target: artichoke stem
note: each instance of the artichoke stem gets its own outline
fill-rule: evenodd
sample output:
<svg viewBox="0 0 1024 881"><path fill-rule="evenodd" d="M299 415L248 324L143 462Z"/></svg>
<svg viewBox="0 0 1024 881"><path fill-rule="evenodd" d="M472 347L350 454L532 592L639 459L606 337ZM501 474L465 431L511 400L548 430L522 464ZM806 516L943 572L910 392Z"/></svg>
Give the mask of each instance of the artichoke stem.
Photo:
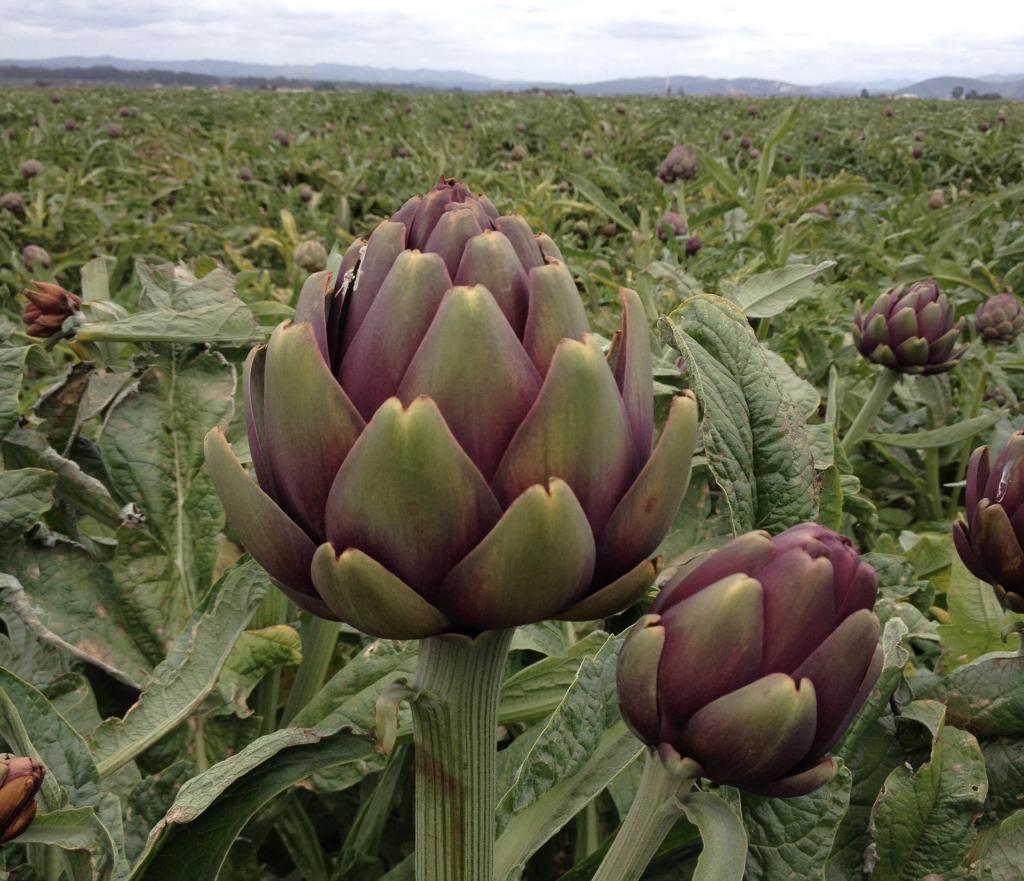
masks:
<svg viewBox="0 0 1024 881"><path fill-rule="evenodd" d="M988 368L992 364L995 350L993 346L985 346L984 364L979 365L979 373L969 401L967 410L963 417L963 422L974 418L979 414L986 389L988 374ZM974 446L974 438L968 438L963 443L959 456L955 480L959 483L965 479L970 456ZM952 488L949 510L949 518L954 520L958 512L961 493L963 488L959 485Z"/></svg>
<svg viewBox="0 0 1024 881"><path fill-rule="evenodd" d="M432 637L421 641L415 684L418 696L412 703L416 785L415 801L416 825L415 864L417 881L482 881L493 877L496 785L496 738L499 690L514 629L486 632L472 640L459 636Z"/></svg>
<svg viewBox="0 0 1024 881"><path fill-rule="evenodd" d="M842 442L843 451L848 455L868 430L900 378L900 373L884 367L877 377L873 390L850 426Z"/></svg>
<svg viewBox="0 0 1024 881"><path fill-rule="evenodd" d="M335 648L341 623L316 617L303 615L305 619L302 630L302 648L303 658L288 696L281 722L282 727L287 726L291 721L321 689Z"/></svg>
<svg viewBox="0 0 1024 881"><path fill-rule="evenodd" d="M279 702L281 670L279 666L267 674L256 686L251 703L254 711L261 719L260 734L265 735L273 732L277 727L277 714ZM254 630L284 624L287 618L288 600L281 591L274 589L269 591L254 616L250 625Z"/></svg>
<svg viewBox="0 0 1024 881"><path fill-rule="evenodd" d="M665 766L658 752L648 749L643 773L632 805L613 842L592 881L638 881L677 820L684 813L683 800L695 782L695 778L675 773Z"/></svg>

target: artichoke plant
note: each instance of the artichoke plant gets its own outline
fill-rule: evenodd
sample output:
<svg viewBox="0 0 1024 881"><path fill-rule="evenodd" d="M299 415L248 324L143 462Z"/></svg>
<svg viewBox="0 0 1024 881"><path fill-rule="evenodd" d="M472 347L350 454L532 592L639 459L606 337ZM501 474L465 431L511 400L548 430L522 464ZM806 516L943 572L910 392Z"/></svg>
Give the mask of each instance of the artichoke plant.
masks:
<svg viewBox="0 0 1024 881"><path fill-rule="evenodd" d="M639 738L664 756L679 756L697 764L703 777L758 793L787 797L805 794L830 780L836 769L828 754L868 696L882 668L878 620L872 611L878 579L847 538L816 524L805 523L771 538L762 530L740 536L670 580L647 614L625 640L619 659L618 692L624 719Z"/></svg>
<svg viewBox="0 0 1024 881"><path fill-rule="evenodd" d="M976 448L969 459L965 492L965 517L960 517L953 525L954 544L965 566L978 578L992 585L1004 606L1014 612L1024 613L1024 430L1012 434L992 465L990 461L990 449L987 445Z"/></svg>
<svg viewBox="0 0 1024 881"><path fill-rule="evenodd" d="M1024 328L1024 310L1015 296L1007 291L991 297L979 306L975 314L975 326L982 339L987 342L1008 344L1013 342Z"/></svg>
<svg viewBox="0 0 1024 881"><path fill-rule="evenodd" d="M9 754L0 754L0 844L8 842L23 833L32 822L37 809L35 798L45 775L45 768L34 758L16 756Z"/></svg>
<svg viewBox="0 0 1024 881"><path fill-rule="evenodd" d="M656 564L649 558L667 531L685 493L697 427L697 403L688 392L675 398L656 447L653 443L652 367L647 320L637 293L622 290L623 320L607 358L590 330L573 280L551 238L533 234L523 217L499 214L490 201L452 180L441 180L429 194L413 198L346 253L334 285L325 286L326 274L311 277L301 295L294 322L281 325L245 362L246 429L257 482L249 480L222 434L214 430L205 442L209 470L237 537L290 598L314 615L346 622L374 636L409 639L454 632L477 633L553 618L590 619L607 616L636 600L652 582Z"/></svg>
<svg viewBox="0 0 1024 881"><path fill-rule="evenodd" d="M952 369L963 351L953 351L964 320L955 321L953 306L934 280L924 280L909 287L899 286L881 294L867 312L862 314L862 303L856 305L853 333L855 345L865 358L899 373L918 374L936 374Z"/></svg>

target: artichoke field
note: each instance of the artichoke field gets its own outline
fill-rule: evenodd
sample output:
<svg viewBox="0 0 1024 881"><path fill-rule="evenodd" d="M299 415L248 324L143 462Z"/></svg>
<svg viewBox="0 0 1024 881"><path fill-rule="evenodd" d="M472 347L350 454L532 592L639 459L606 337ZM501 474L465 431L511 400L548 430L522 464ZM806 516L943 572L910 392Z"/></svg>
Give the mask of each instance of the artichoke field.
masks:
<svg viewBox="0 0 1024 881"><path fill-rule="evenodd" d="M980 101L585 99L573 95L2 89L0 98L0 879L28 881L638 881L790 881L1015 881L1024 875L1024 342L1024 110Z"/></svg>

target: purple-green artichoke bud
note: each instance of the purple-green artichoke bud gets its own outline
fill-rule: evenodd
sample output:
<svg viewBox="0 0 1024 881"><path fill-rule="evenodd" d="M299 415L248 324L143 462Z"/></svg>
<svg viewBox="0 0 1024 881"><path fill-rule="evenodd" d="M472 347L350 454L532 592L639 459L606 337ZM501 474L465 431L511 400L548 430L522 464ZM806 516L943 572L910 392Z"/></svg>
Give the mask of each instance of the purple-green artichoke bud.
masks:
<svg viewBox="0 0 1024 881"><path fill-rule="evenodd" d="M36 813L36 805L35 798L45 775L45 770L42 764L33 758L16 756L9 754L0 754L0 844L8 842L23 833L31 823Z"/></svg>
<svg viewBox="0 0 1024 881"><path fill-rule="evenodd" d="M690 180L696 176L698 169L698 160L692 148L686 145L675 145L660 164L657 174L658 178L665 183L671 183L679 179Z"/></svg>
<svg viewBox="0 0 1024 881"><path fill-rule="evenodd" d="M990 448L986 445L975 449L969 461L965 490L965 514L952 525L955 546L965 566L977 577L993 586L1000 600L1007 609L1024 614L1024 430L1013 433L992 466L990 462Z"/></svg>
<svg viewBox="0 0 1024 881"><path fill-rule="evenodd" d="M319 272L325 269L328 256L326 249L319 241L311 240L300 243L294 250L294 261L301 268L309 273Z"/></svg>
<svg viewBox="0 0 1024 881"><path fill-rule="evenodd" d="M978 333L987 342L1011 344L1024 328L1024 312L1019 301L1012 293L1005 292L992 296L978 308L975 314L975 323Z"/></svg>
<svg viewBox="0 0 1024 881"><path fill-rule="evenodd" d="M292 323L285 323L249 355L244 373L248 439L257 481L248 479L220 431L211 432L205 443L208 467L232 527L245 547L299 606L321 617L342 620L371 635L408 640L448 632L473 633L560 617L579 621L605 617L635 601L654 579L655 563L649 558L668 530L686 490L697 429L697 404L686 392L675 398L656 446L653 437L652 366L646 314L636 292L622 290L623 324L607 358L590 330L573 278L551 238L533 233L521 215L500 215L488 199L451 180L441 180L429 194L415 197L346 253L334 286L321 274L307 280Z"/></svg>
<svg viewBox="0 0 1024 881"><path fill-rule="evenodd" d="M666 241L671 238L683 237L688 233L688 225L686 219L678 213L670 211L665 211L659 220L657 231L658 236L661 241Z"/></svg>
<svg viewBox="0 0 1024 881"><path fill-rule="evenodd" d="M651 748L694 760L710 780L763 794L790 797L807 793L831 779L837 769L827 752L838 741L872 690L882 667L878 620L872 611L877 592L877 577L848 539L824 527L806 522L772 538L764 531L749 532L701 558L670 581L623 644L618 665L618 693L623 716L634 733Z"/></svg>
<svg viewBox="0 0 1024 881"><path fill-rule="evenodd" d="M34 281L31 288L23 290L23 294L29 301L21 316L28 335L43 338L50 337L60 329L66 320L78 311L82 301L80 297L57 284L40 281Z"/></svg>
<svg viewBox="0 0 1024 881"><path fill-rule="evenodd" d="M35 159L28 159L23 162L19 169L20 174L23 179L28 180L37 176L43 171L43 166L41 162Z"/></svg>
<svg viewBox="0 0 1024 881"><path fill-rule="evenodd" d="M866 359L898 372L912 374L937 374L953 368L964 350L953 351L963 324L963 319L956 321L952 305L933 280L925 280L908 287L900 286L882 293L867 312L862 315L862 303L857 303L854 320L853 336L856 347Z"/></svg>

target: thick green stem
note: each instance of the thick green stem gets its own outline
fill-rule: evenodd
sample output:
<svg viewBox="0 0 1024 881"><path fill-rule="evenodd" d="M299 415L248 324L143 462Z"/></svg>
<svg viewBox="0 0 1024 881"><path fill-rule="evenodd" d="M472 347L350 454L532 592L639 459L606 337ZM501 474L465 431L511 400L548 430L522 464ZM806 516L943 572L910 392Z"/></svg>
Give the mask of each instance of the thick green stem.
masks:
<svg viewBox="0 0 1024 881"><path fill-rule="evenodd" d="M260 735L272 733L277 728L277 714L279 701L281 672L280 668L275 668L262 679L255 688L251 703L254 713L261 718ZM254 630L283 624L286 620L288 605L287 597L280 591L272 588L268 593L254 614L251 625Z"/></svg>
<svg viewBox="0 0 1024 881"><path fill-rule="evenodd" d="M925 450L925 460L928 491L927 496L927 508L929 518L935 521L942 520L942 494L940 476L940 449L935 447L931 447ZM935 429L935 419L929 409L926 424L927 429Z"/></svg>
<svg viewBox="0 0 1024 881"><path fill-rule="evenodd" d="M851 425L842 441L843 451L848 454L867 432L881 408L900 378L900 374L887 368L883 368L876 378L875 386Z"/></svg>
<svg viewBox="0 0 1024 881"><path fill-rule="evenodd" d="M459 636L442 636L421 640L415 685L418 695L412 703L416 780L416 830L415 863L417 881L490 881L493 875L494 857L496 781L496 736L499 689L514 629L486 632L473 640Z"/></svg>
<svg viewBox="0 0 1024 881"><path fill-rule="evenodd" d="M286 727L295 716L321 689L336 645L340 623L327 620L312 616L304 616L305 620L302 632L302 645L303 659L299 667L282 715L281 725Z"/></svg>
<svg viewBox="0 0 1024 881"><path fill-rule="evenodd" d="M994 347L986 345L984 363L979 366L979 373L963 419L965 421L975 418L979 413L986 389L988 374L988 367L992 363L994 355ZM970 455L973 449L973 439L969 438L964 441L958 461L955 479L958 483L965 478ZM949 519L955 518L958 510L962 487L956 486L952 490L948 512Z"/></svg>
<svg viewBox="0 0 1024 881"><path fill-rule="evenodd" d="M683 812L682 799L695 782L694 778L672 773L665 765L657 753L648 751L644 771L633 803L613 842L592 881L637 881L641 876L676 821Z"/></svg>

